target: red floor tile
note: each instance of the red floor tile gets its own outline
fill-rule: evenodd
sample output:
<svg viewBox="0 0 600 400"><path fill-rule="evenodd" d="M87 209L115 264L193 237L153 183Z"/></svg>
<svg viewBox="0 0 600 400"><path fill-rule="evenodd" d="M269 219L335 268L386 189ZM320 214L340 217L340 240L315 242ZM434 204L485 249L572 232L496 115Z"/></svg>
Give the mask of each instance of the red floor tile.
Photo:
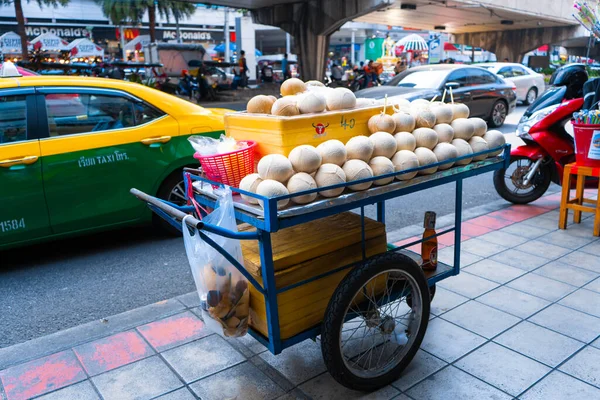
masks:
<svg viewBox="0 0 600 400"><path fill-rule="evenodd" d="M184 312L184 313L173 316L138 327L138 330L157 351L161 351L210 335L211 333L199 318L190 312Z"/></svg>
<svg viewBox="0 0 600 400"><path fill-rule="evenodd" d="M516 222L520 222L525 220L539 215L548 212L548 210L544 208L531 205L515 205L510 207L488 214L488 216L500 218L510 221Z"/></svg>
<svg viewBox="0 0 600 400"><path fill-rule="evenodd" d="M419 236L414 236L409 238L401 240L401 241L394 243L395 246L400 247L404 245L421 239L421 237Z"/></svg>
<svg viewBox="0 0 600 400"><path fill-rule="evenodd" d="M461 232L462 236L466 236L467 238L476 237L480 236L493 231L493 229L488 228L484 226L479 225L468 222L463 222L461 228ZM461 239L464 240L466 239Z"/></svg>
<svg viewBox="0 0 600 400"><path fill-rule="evenodd" d="M450 232L445 234L438 237L438 245L446 247L455 245L454 244L454 236L455 238L454 232ZM472 237L464 234L461 234L461 241L469 240Z"/></svg>
<svg viewBox="0 0 600 400"><path fill-rule="evenodd" d="M73 353L70 350L58 353L23 364L12 367L0 372L0 377L6 394L7 400L24 400L47 393L86 379L86 375Z"/></svg>
<svg viewBox="0 0 600 400"><path fill-rule="evenodd" d="M76 347L74 351L89 375L96 375L119 367L144 358L155 353L139 334L134 331L124 332L93 342Z"/></svg>
<svg viewBox="0 0 600 400"><path fill-rule="evenodd" d="M503 219L495 217L492 217L488 215L484 215L467 221L466 222L485 227L492 230L500 229L509 225L510 225L514 222Z"/></svg>

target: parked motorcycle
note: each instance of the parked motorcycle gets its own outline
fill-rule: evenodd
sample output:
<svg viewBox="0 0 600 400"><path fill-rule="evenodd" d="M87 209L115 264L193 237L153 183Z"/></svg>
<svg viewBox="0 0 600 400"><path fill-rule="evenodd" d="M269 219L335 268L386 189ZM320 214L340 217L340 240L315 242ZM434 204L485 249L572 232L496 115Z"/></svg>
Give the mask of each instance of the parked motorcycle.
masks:
<svg viewBox="0 0 600 400"><path fill-rule="evenodd" d="M523 140L526 144L512 149L510 164L507 169L497 170L494 175L494 186L499 195L506 200L516 204L525 204L535 201L546 192L551 182L561 185L564 165L575 161L575 147L571 124L572 114L583 107L583 86L588 77L584 64L570 64L557 69L552 75L549 88L526 110L517 127L517 136Z"/></svg>

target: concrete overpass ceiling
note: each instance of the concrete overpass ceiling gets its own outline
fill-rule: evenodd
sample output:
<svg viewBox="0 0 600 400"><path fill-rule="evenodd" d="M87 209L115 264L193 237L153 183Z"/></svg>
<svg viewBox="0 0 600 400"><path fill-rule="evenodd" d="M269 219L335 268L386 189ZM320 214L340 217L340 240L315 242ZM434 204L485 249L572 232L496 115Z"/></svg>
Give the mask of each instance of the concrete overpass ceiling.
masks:
<svg viewBox="0 0 600 400"><path fill-rule="evenodd" d="M578 24L571 16L572 0L527 0L523 1L509 0L454 1L436 0L395 0L390 6L356 19L355 21L430 30L435 30L435 26L444 26L447 32L456 33L480 32L532 28L564 26ZM409 9L414 5L417 9ZM547 2L548 8L543 7ZM505 22L512 20L512 24Z"/></svg>
<svg viewBox="0 0 600 400"><path fill-rule="evenodd" d="M248 9L255 9L273 6L276 5L294 3L303 2L303 0L216 0L212 1L210 0L206 1L194 0L183 0L189 2L223 6L227 6L235 8Z"/></svg>

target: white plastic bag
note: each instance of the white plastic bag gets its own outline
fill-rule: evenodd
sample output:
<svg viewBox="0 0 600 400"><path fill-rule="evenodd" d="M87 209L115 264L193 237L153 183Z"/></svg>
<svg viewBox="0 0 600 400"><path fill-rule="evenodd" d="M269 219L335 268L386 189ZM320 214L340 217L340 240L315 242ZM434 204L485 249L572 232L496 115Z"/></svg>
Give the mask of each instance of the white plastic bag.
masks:
<svg viewBox="0 0 600 400"><path fill-rule="evenodd" d="M200 298L203 318L207 326L212 330L226 337L238 337L247 334L249 311L249 293L248 282L242 274L221 254L202 239L194 227L192 234L184 221L182 226L185 248L195 282ZM218 198L217 208L203 219L205 223L236 232L237 228L234 212L232 191L227 187L216 191ZM243 257L239 240L231 239L207 232L203 232L241 264L243 265Z"/></svg>

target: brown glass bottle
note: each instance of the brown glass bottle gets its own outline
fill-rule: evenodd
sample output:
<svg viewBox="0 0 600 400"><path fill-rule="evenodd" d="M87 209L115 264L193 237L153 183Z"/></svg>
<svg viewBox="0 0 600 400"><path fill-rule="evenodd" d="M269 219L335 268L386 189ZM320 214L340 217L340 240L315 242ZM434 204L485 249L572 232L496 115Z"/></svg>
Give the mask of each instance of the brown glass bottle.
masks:
<svg viewBox="0 0 600 400"><path fill-rule="evenodd" d="M435 228L436 216L435 212L429 211L425 213L424 226L425 230L423 234L423 238L421 255L423 261L422 266L423 270L435 270L437 267L438 245L437 236L426 240L429 237L436 234Z"/></svg>

